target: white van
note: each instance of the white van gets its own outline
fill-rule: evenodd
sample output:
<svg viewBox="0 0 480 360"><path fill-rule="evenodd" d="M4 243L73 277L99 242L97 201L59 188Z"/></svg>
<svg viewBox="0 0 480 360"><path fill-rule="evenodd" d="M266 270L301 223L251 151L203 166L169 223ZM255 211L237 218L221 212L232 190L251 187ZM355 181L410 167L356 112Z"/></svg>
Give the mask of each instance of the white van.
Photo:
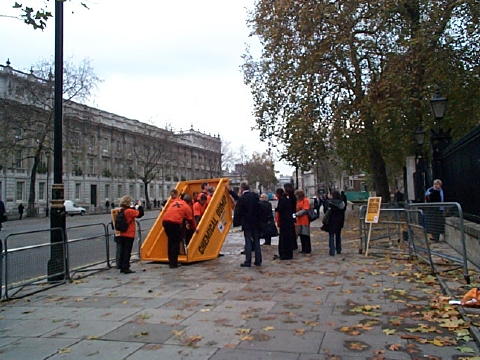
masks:
<svg viewBox="0 0 480 360"><path fill-rule="evenodd" d="M73 201L69 200L66 200L64 203L66 213L71 216L76 215L74 214L79 214L83 216L86 213L86 209L85 208L76 206Z"/></svg>

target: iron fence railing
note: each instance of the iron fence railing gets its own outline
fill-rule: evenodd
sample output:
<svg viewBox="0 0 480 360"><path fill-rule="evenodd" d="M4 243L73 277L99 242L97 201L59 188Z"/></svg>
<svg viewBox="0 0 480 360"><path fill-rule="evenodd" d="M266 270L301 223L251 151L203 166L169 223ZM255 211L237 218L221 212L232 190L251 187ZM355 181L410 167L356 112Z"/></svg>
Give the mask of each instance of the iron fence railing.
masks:
<svg viewBox="0 0 480 360"><path fill-rule="evenodd" d="M13 233L8 235L0 244L0 299L9 299L18 298L38 292L68 281L76 275L86 272L100 271L111 268L118 258L117 248L114 238L113 225L110 222L71 226L64 230L60 228L46 229ZM135 245L132 260L138 259L142 242L156 218L143 218L136 221L136 230ZM62 264L61 271L53 273L48 270L48 265L55 250L60 244L61 248L60 255ZM52 232L60 232L61 243L52 243L47 241ZM32 245L20 246L26 241Z"/></svg>

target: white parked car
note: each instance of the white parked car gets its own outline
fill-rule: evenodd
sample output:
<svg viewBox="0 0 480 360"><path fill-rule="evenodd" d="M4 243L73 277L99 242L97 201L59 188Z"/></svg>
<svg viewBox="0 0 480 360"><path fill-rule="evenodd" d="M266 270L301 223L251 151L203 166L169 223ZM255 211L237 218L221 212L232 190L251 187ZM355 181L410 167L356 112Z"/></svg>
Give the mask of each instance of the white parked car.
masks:
<svg viewBox="0 0 480 360"><path fill-rule="evenodd" d="M83 216L86 212L86 210L85 208L76 206L74 202L70 200L66 200L64 203L66 213L71 216L76 215L74 214L79 214Z"/></svg>

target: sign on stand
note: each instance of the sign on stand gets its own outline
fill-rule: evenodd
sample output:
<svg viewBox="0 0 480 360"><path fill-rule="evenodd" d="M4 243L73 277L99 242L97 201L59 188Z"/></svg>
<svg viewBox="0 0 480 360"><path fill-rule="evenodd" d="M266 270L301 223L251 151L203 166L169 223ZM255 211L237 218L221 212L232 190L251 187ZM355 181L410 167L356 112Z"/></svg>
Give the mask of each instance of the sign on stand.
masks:
<svg viewBox="0 0 480 360"><path fill-rule="evenodd" d="M368 256L369 244L371 236L372 226L372 224L377 223L379 219L381 206L381 202L382 198L380 197L369 197L368 200L367 209L365 217L365 223L369 223L369 228L366 247L365 256Z"/></svg>

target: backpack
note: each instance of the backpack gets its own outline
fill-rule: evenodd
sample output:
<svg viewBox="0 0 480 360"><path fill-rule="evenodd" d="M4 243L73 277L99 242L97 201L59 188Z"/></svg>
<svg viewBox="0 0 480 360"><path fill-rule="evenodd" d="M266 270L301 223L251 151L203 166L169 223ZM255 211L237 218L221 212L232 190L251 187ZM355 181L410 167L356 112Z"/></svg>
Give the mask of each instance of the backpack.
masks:
<svg viewBox="0 0 480 360"><path fill-rule="evenodd" d="M129 225L125 216L124 210L123 209L118 212L118 213L115 220L115 224L114 226L117 231L123 232L127 231Z"/></svg>
<svg viewBox="0 0 480 360"><path fill-rule="evenodd" d="M319 216L316 210L312 208L310 208L307 213L309 221L311 222L319 218Z"/></svg>

